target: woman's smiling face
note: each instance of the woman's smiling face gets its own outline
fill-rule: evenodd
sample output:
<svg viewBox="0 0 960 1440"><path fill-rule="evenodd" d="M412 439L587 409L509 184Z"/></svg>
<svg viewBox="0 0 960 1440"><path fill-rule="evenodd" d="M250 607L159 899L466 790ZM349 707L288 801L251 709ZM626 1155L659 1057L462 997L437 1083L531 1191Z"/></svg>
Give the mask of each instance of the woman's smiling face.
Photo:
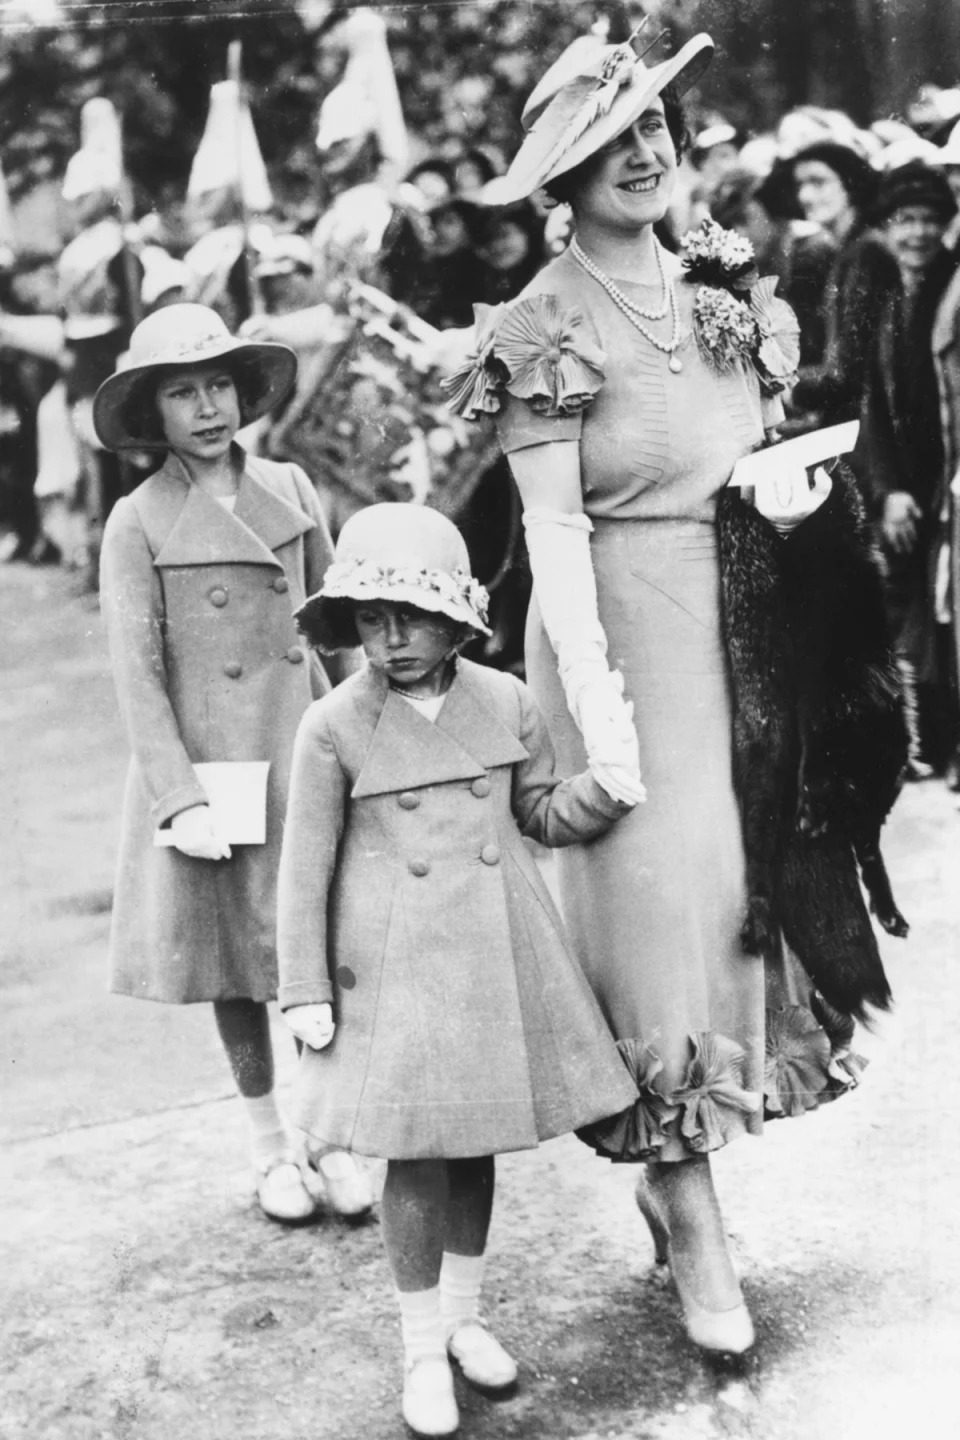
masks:
<svg viewBox="0 0 960 1440"><path fill-rule="evenodd" d="M218 460L227 452L241 423L240 405L233 377L221 364L215 362L166 372L156 388L156 402L165 439L177 453L202 461Z"/></svg>
<svg viewBox="0 0 960 1440"><path fill-rule="evenodd" d="M577 222L610 230L636 231L664 218L673 191L677 169L677 161L674 143L666 122L662 100L658 96L634 123L584 164L582 181L577 189L573 204Z"/></svg>

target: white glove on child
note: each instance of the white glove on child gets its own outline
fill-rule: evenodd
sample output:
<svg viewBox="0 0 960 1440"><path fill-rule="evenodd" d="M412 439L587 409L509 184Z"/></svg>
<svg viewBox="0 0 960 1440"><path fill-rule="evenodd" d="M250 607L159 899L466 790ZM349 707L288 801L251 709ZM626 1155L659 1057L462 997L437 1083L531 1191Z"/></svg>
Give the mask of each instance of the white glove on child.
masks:
<svg viewBox="0 0 960 1440"><path fill-rule="evenodd" d="M212 860L231 858L231 847L219 832L216 822L208 804L199 804L175 814L171 822L171 830L174 846L182 853L193 858Z"/></svg>
<svg viewBox="0 0 960 1440"><path fill-rule="evenodd" d="M640 776L638 744L632 718L633 707L623 700L623 676L609 668L606 660L607 642L599 620L596 586L589 546L592 524L587 516L534 507L523 515L533 579L544 627L557 655L558 671L569 708L583 736L593 777L614 798L631 805L645 800L646 794Z"/></svg>
<svg viewBox="0 0 960 1440"><path fill-rule="evenodd" d="M321 1050L327 1047L333 1039L336 1027L333 1019L331 1003L325 1002L299 1005L283 1011L283 1019L295 1036L311 1049Z"/></svg>

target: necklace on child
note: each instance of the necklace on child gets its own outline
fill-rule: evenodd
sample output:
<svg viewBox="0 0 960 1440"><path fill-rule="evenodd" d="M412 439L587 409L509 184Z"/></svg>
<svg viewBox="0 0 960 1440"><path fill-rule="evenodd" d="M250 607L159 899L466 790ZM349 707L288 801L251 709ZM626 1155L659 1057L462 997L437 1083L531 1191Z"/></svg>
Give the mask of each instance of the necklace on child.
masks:
<svg viewBox="0 0 960 1440"><path fill-rule="evenodd" d="M570 252L582 269L602 286L619 309L641 334L658 350L668 356L668 368L675 375L683 370L682 362L675 352L687 338L682 333L675 287L665 274L659 242L654 240L655 254L663 290L663 304L661 309L653 311L645 310L629 299L609 276L586 255L575 236L570 245ZM669 311L671 318L671 337L665 342L651 332L643 322L664 318Z"/></svg>

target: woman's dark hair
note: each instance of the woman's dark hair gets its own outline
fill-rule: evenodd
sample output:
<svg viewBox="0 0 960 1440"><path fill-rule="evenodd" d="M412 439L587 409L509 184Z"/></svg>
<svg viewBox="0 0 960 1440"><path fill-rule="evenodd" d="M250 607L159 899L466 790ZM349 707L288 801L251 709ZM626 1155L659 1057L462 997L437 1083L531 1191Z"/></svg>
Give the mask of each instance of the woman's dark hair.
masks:
<svg viewBox="0 0 960 1440"><path fill-rule="evenodd" d="M121 410L121 419L127 434L149 445L162 445L166 443L156 399L158 387L165 370L183 368L171 365L149 373L133 386ZM269 389L269 383L262 367L255 359L227 355L223 361L223 369L230 374L237 391L242 423L246 424Z"/></svg>
<svg viewBox="0 0 960 1440"><path fill-rule="evenodd" d="M686 112L681 96L675 85L668 85L659 93L664 107L665 121L673 143L678 161L690 146L691 138ZM548 182L543 188L547 195L557 204L572 204L576 193L595 157L591 155L579 165Z"/></svg>

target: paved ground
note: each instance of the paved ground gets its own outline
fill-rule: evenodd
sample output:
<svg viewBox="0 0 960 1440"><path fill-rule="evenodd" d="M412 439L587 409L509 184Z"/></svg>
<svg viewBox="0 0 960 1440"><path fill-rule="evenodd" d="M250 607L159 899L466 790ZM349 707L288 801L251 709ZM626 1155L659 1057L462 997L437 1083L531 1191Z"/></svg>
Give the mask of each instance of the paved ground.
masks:
<svg viewBox="0 0 960 1440"><path fill-rule="evenodd" d="M59 572L0 567L0 943L2 947L0 1244L3 1281L0 1440L379 1440L404 1434L397 1415L398 1343L376 1226L351 1229L330 1218L299 1232L275 1228L253 1209L242 1127L207 1009L148 1006L104 994L104 954L125 751L110 692L98 615ZM506 1403L464 1395L464 1440L714 1440L886 1440L908 1434L940 1440L960 1434L954 1380L960 1346L960 1075L956 1039L960 1031L960 812L940 786L914 786L901 801L885 846L901 904L915 926L909 943L884 943L899 1006L866 1045L873 1065L856 1096L723 1152L716 1167L734 1245L760 1335L756 1353L741 1373L709 1370L690 1349L632 1205L628 1169L607 1166L570 1138L501 1162L487 1307L521 1362L521 1387ZM284 1087L291 1081L292 1048L278 1031Z"/></svg>

